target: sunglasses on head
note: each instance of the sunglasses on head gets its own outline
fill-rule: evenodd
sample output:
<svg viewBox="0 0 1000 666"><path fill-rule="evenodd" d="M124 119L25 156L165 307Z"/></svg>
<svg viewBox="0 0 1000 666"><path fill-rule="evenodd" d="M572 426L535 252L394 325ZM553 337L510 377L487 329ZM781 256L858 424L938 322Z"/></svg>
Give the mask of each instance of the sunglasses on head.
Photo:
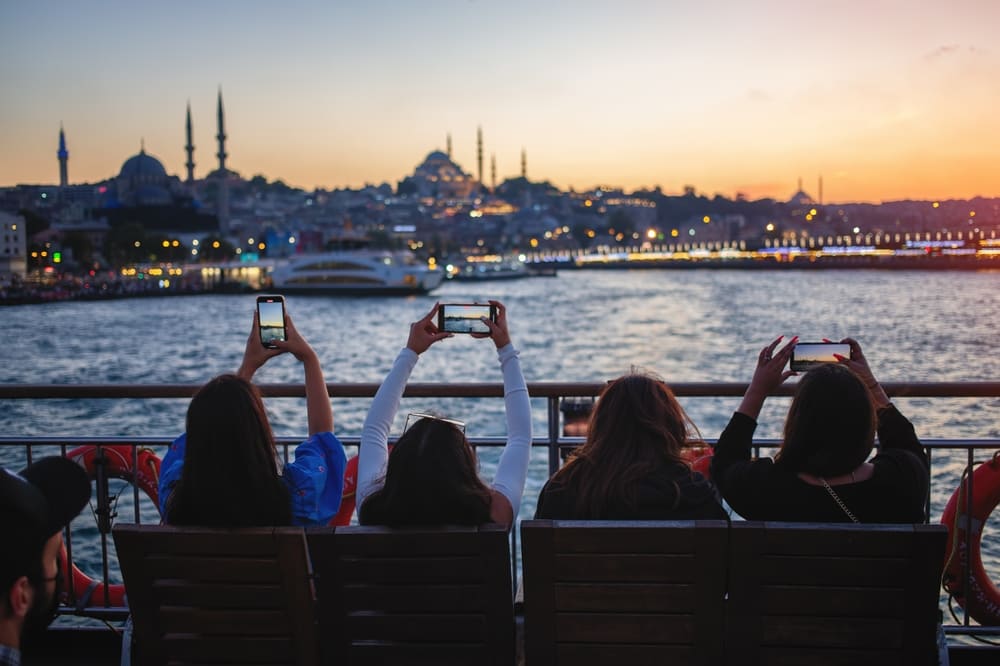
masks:
<svg viewBox="0 0 1000 666"><path fill-rule="evenodd" d="M446 418L431 414L425 413L409 413L406 418L404 428L404 432L408 431L411 426L424 419L429 419L450 424L454 426L464 434L466 427L465 422L457 420Z"/></svg>

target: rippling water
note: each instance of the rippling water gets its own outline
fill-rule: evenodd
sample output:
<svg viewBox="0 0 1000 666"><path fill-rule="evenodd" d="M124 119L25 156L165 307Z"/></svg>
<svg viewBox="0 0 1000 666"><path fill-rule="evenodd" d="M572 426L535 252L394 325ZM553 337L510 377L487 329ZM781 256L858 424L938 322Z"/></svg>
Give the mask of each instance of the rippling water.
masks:
<svg viewBox="0 0 1000 666"><path fill-rule="evenodd" d="M511 331L528 381L606 381L636 365L656 372L669 382L748 381L759 349L778 335L799 335L802 340L858 338L878 378L884 381L997 381L1000 376L996 331L1000 316L1000 272L638 270L562 272L558 277L483 283L446 282L433 296L402 298L287 297L288 313L319 354L328 382L380 382L406 339L409 324L436 302L467 302L497 297L507 304ZM255 305L254 295L215 295L8 307L0 310L7 339L0 349L0 383L198 383L238 367ZM56 400L48 401L0 401L0 428L8 435L55 436L174 436L182 430L187 400ZM922 438L1000 438L1000 399L896 399ZM491 342L460 336L440 343L424 354L411 379L418 382L501 381ZM503 433L502 402L495 400L419 400L405 400L395 427L399 430L406 412L429 409L467 421L470 435L497 436ZM682 401L705 437L716 438L740 400L736 398L689 398ZM962 456L935 456L931 514L937 518L956 484L965 460ZM303 436L306 422L304 400L269 399L268 412L277 435ZM358 435L370 400L334 400L337 433ZM301 367L292 357L272 359L256 376L259 382L301 382ZM544 450L534 456L521 517L530 517L547 472ZM788 399L770 399L761 416L760 437L778 437ZM97 555L92 523L88 517L79 519L84 557ZM533 400L535 433L545 433L545 401ZM983 542L996 571L1000 546L991 532ZM497 452L482 451L484 476L491 477ZM20 453L0 450L0 463L17 466Z"/></svg>

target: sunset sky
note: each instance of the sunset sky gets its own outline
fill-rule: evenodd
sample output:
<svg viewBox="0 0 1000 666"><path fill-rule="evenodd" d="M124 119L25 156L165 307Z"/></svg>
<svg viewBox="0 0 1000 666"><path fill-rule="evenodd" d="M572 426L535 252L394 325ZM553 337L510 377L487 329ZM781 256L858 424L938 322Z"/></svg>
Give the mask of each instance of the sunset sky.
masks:
<svg viewBox="0 0 1000 666"><path fill-rule="evenodd" d="M527 150L529 178L580 189L602 184L634 188L659 185L669 194L692 184L700 193L787 199L801 178L812 195L822 174L825 202L963 198L1000 195L1000 50L1000 0L628 0L593 2L589 0L236 1L0 0L0 185L58 182L57 141L60 122L66 127L70 183L99 181L116 175L123 161L144 146L173 174L183 175L185 106L192 104L197 178L216 168L216 93L221 85L226 109L228 165L246 177L258 174L304 188L396 183L452 134L455 161L475 176L477 125L484 133L484 177L489 182L489 155L495 152L499 179L519 175L521 148Z"/></svg>

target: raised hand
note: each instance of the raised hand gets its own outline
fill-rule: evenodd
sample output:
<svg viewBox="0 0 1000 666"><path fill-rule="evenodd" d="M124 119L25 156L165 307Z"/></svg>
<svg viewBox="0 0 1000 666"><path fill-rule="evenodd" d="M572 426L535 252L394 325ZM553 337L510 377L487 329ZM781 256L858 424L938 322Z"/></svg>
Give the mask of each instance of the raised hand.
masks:
<svg viewBox="0 0 1000 666"><path fill-rule="evenodd" d="M421 354L425 351L433 344L443 339L452 337L452 333L444 332L440 331L434 323L439 304L435 303L430 312L418 321L414 322L410 325L410 331L406 346L417 354Z"/></svg>
<svg viewBox="0 0 1000 666"><path fill-rule="evenodd" d="M285 349L264 347L260 339L259 316L255 309L253 317L252 328L246 343L243 359L237 375L250 382L255 372L271 358L284 353ZM286 327L288 322L286 317Z"/></svg>
<svg viewBox="0 0 1000 666"><path fill-rule="evenodd" d="M472 333L473 337L480 338L484 338L488 337L492 338L497 349L500 349L511 342L509 333L505 307L500 301L492 300L487 301L496 309L497 314L495 323L484 317L481 319L490 330L490 333Z"/></svg>

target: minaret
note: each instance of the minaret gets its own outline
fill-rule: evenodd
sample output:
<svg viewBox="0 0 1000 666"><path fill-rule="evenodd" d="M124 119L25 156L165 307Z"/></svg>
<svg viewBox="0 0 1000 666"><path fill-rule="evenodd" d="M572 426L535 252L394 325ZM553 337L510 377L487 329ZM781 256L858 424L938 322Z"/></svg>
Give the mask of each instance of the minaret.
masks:
<svg viewBox="0 0 1000 666"><path fill-rule="evenodd" d="M496 162L495 153L491 153L491 189L495 194L496 190Z"/></svg>
<svg viewBox="0 0 1000 666"><path fill-rule="evenodd" d="M521 156L521 177L527 181L526 155L526 149L522 147Z"/></svg>
<svg viewBox="0 0 1000 666"><path fill-rule="evenodd" d="M224 114L222 97L220 85L218 96L217 112L218 124L218 131L217 138L219 145L219 151L217 155L219 162L218 176L220 181L217 193L216 211L220 233L224 235L229 233L229 180L225 165L226 154L224 145L226 137L224 126Z"/></svg>
<svg viewBox="0 0 1000 666"><path fill-rule="evenodd" d="M225 151L225 144L226 136L224 128L224 113L222 96L220 87L218 93L217 112L218 132L217 137L219 148L217 156L219 160L219 171L224 173L226 169L225 162L227 155Z"/></svg>
<svg viewBox="0 0 1000 666"><path fill-rule="evenodd" d="M821 206L823 203L823 180L822 175L820 175L818 185L818 202Z"/></svg>
<svg viewBox="0 0 1000 666"><path fill-rule="evenodd" d="M447 135L446 148L446 152L449 159L452 159L452 138L450 132Z"/></svg>
<svg viewBox="0 0 1000 666"><path fill-rule="evenodd" d="M60 127L59 138L59 145L57 155L59 161L60 179L60 187L66 187L68 184L68 151L66 147L64 131L61 123Z"/></svg>
<svg viewBox="0 0 1000 666"><path fill-rule="evenodd" d="M483 150L482 131L481 126L477 128L477 152L478 174L478 181L482 186L483 180Z"/></svg>
<svg viewBox="0 0 1000 666"><path fill-rule="evenodd" d="M193 156L194 148L190 103L188 100L186 118L186 141L185 150L187 154L187 161L185 165L187 169L187 183L192 183L194 179L194 170L195 164L193 160Z"/></svg>

